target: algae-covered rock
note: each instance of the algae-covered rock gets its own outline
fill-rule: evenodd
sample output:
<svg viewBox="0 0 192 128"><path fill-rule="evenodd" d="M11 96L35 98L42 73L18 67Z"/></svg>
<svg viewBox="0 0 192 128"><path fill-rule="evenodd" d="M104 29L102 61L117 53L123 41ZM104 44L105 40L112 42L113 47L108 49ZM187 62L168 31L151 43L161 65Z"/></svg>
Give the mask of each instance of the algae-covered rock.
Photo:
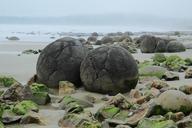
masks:
<svg viewBox="0 0 192 128"><path fill-rule="evenodd" d="M21 117L19 114L19 116L14 113L11 109L12 108L8 108L4 109L4 111L2 117L2 122L5 124L18 123L20 121Z"/></svg>
<svg viewBox="0 0 192 128"><path fill-rule="evenodd" d="M13 77L5 76L0 76L0 86L6 87L10 87L12 85L17 82Z"/></svg>
<svg viewBox="0 0 192 128"><path fill-rule="evenodd" d="M0 118L1 120L4 110L4 108L2 104L0 102Z"/></svg>
<svg viewBox="0 0 192 128"><path fill-rule="evenodd" d="M4 128L4 124L0 121L0 128Z"/></svg>
<svg viewBox="0 0 192 128"><path fill-rule="evenodd" d="M48 90L49 90L47 86L43 84L34 83L30 85L30 89L31 88L33 92L48 92Z"/></svg>
<svg viewBox="0 0 192 128"><path fill-rule="evenodd" d="M22 101L16 104L13 108L13 112L17 114L18 115L25 115L27 112L32 111L38 112L39 110L38 105L35 103L29 100L25 100L23 101Z"/></svg>
<svg viewBox="0 0 192 128"><path fill-rule="evenodd" d="M160 53L155 53L155 54L152 58L155 65L159 65L164 62L166 61L166 56L164 54Z"/></svg>
<svg viewBox="0 0 192 128"><path fill-rule="evenodd" d="M192 66L192 58L187 58L184 60L187 66Z"/></svg>
<svg viewBox="0 0 192 128"><path fill-rule="evenodd" d="M138 125L137 128L177 128L177 126L174 121L170 120L166 120L162 119L158 120L160 119L144 118L146 119L141 120Z"/></svg>
<svg viewBox="0 0 192 128"><path fill-rule="evenodd" d="M30 87L32 91L33 95L32 100L33 101L39 105L44 105L50 103L51 99L48 93L48 89L49 90L47 86L43 84L40 84L34 83L30 85Z"/></svg>
<svg viewBox="0 0 192 128"><path fill-rule="evenodd" d="M71 113L65 114L63 118L61 120L60 118L59 125L60 127L64 127L77 128L101 128L101 124L97 121L94 119L93 115L89 112L83 112L85 113L77 114Z"/></svg>
<svg viewBox="0 0 192 128"><path fill-rule="evenodd" d="M144 105L136 107L132 107L132 105L125 97L120 94L119 94L116 96L111 98L104 106L99 109L95 115L96 119L100 120L98 121L103 121L105 120L109 125L111 124L118 125L123 124L136 125L139 121L140 120L147 116L149 111L149 107L148 105Z"/></svg>
<svg viewBox="0 0 192 128"><path fill-rule="evenodd" d="M171 111L178 111L176 112L180 111L186 113L191 111L192 109L192 103L189 98L186 94L180 91L176 90L170 90L163 92L157 99L157 104L161 106L162 106L163 109Z"/></svg>
<svg viewBox="0 0 192 128"><path fill-rule="evenodd" d="M33 101L39 105L45 105L51 102L51 99L48 93L46 92L33 92L33 96L32 101Z"/></svg>
<svg viewBox="0 0 192 128"><path fill-rule="evenodd" d="M167 70L165 68L158 66L145 66L147 67L140 68L139 71L139 75L142 76L151 76L151 77L155 76L161 79Z"/></svg>
<svg viewBox="0 0 192 128"><path fill-rule="evenodd" d="M112 105L110 106L106 106L100 109L96 114L96 118L101 121L109 118L113 118L116 114L120 112L120 109L119 108Z"/></svg>
<svg viewBox="0 0 192 128"><path fill-rule="evenodd" d="M59 107L60 109L64 109L66 112L71 113L78 113L83 111L83 108L89 107L93 107L93 104L89 102L74 98L70 96L64 96L61 102Z"/></svg>
<svg viewBox="0 0 192 128"><path fill-rule="evenodd" d="M172 56L168 56L165 62L165 66L170 70L175 71L181 71L187 67L185 66L186 62L180 57L176 55L170 55Z"/></svg>
<svg viewBox="0 0 192 128"><path fill-rule="evenodd" d="M141 68L149 66L153 66L154 64L154 62L152 61L145 60L144 62L140 62L138 65L139 68Z"/></svg>

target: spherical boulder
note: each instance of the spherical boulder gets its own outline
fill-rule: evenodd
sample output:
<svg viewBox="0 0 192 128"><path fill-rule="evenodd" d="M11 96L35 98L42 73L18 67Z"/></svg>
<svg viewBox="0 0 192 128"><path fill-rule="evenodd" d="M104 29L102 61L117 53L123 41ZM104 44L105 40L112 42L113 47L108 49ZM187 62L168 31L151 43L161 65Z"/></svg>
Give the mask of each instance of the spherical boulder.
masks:
<svg viewBox="0 0 192 128"><path fill-rule="evenodd" d="M38 82L41 83L46 84L48 87L53 88L57 88L59 84L59 81L69 81L73 83L77 86L81 85L80 78L80 66L81 62L85 56L87 51L85 47L83 47L83 46L79 40L73 38L67 37L65 37L57 40L45 47L41 53L38 59L38 61L36 67Z"/></svg>
<svg viewBox="0 0 192 128"><path fill-rule="evenodd" d="M95 49L88 53L86 57L84 59L81 64L80 71L80 76L84 86L86 90L94 92L97 92L105 94L113 95L119 93L123 93L127 92L135 87L137 83L138 79L138 70L136 62L130 53L125 49L121 47L113 46L104 46Z"/></svg>
<svg viewBox="0 0 192 128"><path fill-rule="evenodd" d="M186 50L185 46L181 43L177 41L170 41L167 46L167 52L182 52Z"/></svg>
<svg viewBox="0 0 192 128"><path fill-rule="evenodd" d="M143 37L143 40L141 41L140 48L142 53L154 53L156 49L157 43L157 38L153 36L147 36Z"/></svg>

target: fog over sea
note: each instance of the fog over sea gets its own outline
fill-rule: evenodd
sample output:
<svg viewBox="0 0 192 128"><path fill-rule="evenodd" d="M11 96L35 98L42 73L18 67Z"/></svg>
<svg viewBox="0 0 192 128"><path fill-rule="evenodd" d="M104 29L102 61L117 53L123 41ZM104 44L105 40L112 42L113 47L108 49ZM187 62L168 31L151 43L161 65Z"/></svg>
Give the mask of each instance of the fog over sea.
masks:
<svg viewBox="0 0 192 128"><path fill-rule="evenodd" d="M191 19L185 20L183 19L165 18L154 17L150 15L144 16L146 15L135 15L137 16L130 15L114 14L112 15L85 15L58 17L0 17L0 41L5 41L6 37L15 36L19 37L23 41L39 41L44 42L44 41L48 42L54 39L49 37L59 38L61 35L61 33L69 33L67 34L74 33L80 33L84 33L86 37L86 33L97 32L101 33L120 32L130 31L131 32L157 32L180 31L192 31Z"/></svg>

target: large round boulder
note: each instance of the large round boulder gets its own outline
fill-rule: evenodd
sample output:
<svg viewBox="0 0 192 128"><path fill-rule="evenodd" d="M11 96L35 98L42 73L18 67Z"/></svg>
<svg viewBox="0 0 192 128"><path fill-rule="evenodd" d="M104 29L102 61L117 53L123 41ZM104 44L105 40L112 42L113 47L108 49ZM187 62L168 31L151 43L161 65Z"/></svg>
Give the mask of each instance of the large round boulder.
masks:
<svg viewBox="0 0 192 128"><path fill-rule="evenodd" d="M135 87L137 83L138 79L138 70L136 62L130 53L125 49L121 47L111 46L104 46L93 50L90 52L88 54L84 59L81 64L80 71L80 76L84 86L86 90L94 92L96 92L113 95L119 93L123 93L127 92Z"/></svg>
<svg viewBox="0 0 192 128"><path fill-rule="evenodd" d="M48 87L53 88L57 88L59 83L59 81L69 81L73 83L77 86L81 84L80 79L80 66L81 62L85 56L87 51L83 46L79 40L73 38L67 37L65 37L57 40L45 47L41 53L38 59L37 66L36 66L38 82L46 84Z"/></svg>
<svg viewBox="0 0 192 128"><path fill-rule="evenodd" d="M177 41L170 41L167 46L167 52L182 52L186 50L185 46L181 43Z"/></svg>
<svg viewBox="0 0 192 128"><path fill-rule="evenodd" d="M144 37L143 38L143 39L140 44L140 48L142 53L154 53L156 51L157 43L157 38L153 36L146 36Z"/></svg>

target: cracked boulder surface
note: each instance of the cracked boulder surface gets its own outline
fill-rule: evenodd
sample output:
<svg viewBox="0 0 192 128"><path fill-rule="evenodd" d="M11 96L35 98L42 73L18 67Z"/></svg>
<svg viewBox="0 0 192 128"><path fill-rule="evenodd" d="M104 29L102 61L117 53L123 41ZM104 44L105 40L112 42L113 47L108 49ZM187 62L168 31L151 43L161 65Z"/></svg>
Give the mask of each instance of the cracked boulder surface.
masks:
<svg viewBox="0 0 192 128"><path fill-rule="evenodd" d="M69 81L73 83L77 86L81 85L80 76L80 66L81 62L85 56L87 51L85 47L81 44L81 42L76 39L69 37L65 37L55 41L44 48L39 57L38 60L36 67L38 82L38 83L42 83L47 85L48 87L53 88L58 88L59 82L64 80Z"/></svg>
<svg viewBox="0 0 192 128"><path fill-rule="evenodd" d="M124 93L129 91L135 87L137 83L138 79L138 70L136 62L130 53L125 49L121 47L113 46L104 46L93 50L87 54L87 55L84 59L81 64L80 71L80 76L84 86L86 90L105 94L114 95L118 93Z"/></svg>

